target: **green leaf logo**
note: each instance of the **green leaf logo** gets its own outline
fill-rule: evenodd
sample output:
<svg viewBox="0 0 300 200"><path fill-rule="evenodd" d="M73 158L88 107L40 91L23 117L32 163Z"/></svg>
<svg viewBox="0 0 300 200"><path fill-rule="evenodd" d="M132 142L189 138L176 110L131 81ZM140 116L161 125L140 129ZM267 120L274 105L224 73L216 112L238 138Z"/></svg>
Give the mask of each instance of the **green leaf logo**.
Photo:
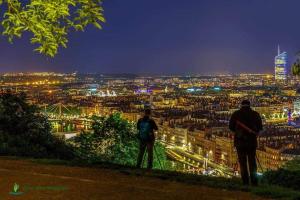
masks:
<svg viewBox="0 0 300 200"><path fill-rule="evenodd" d="M20 186L16 183L15 182L11 192L8 194L15 195L22 195L23 193L24 192L19 192Z"/></svg>
<svg viewBox="0 0 300 200"><path fill-rule="evenodd" d="M15 183L13 188L13 192L17 193L19 189L19 185L16 183Z"/></svg>

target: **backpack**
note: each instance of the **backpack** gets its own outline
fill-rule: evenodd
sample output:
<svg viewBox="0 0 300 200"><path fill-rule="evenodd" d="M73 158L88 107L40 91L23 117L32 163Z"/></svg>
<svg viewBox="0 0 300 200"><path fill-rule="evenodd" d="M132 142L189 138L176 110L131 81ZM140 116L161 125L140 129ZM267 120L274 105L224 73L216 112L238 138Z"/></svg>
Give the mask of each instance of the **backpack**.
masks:
<svg viewBox="0 0 300 200"><path fill-rule="evenodd" d="M150 140L151 126L150 120L149 119L147 120L142 120L139 125L139 137L142 141L146 141Z"/></svg>

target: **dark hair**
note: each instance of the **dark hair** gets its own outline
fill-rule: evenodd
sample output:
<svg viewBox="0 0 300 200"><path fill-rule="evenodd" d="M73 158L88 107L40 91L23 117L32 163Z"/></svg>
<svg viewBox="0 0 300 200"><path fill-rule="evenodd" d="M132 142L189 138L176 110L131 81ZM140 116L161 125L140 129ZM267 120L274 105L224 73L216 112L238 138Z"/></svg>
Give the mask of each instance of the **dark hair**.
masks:
<svg viewBox="0 0 300 200"><path fill-rule="evenodd" d="M248 100L243 100L241 104L243 106L250 106L250 101Z"/></svg>
<svg viewBox="0 0 300 200"><path fill-rule="evenodd" d="M144 112L145 114L146 115L150 115L151 113L151 109L147 108L147 110L146 108Z"/></svg>

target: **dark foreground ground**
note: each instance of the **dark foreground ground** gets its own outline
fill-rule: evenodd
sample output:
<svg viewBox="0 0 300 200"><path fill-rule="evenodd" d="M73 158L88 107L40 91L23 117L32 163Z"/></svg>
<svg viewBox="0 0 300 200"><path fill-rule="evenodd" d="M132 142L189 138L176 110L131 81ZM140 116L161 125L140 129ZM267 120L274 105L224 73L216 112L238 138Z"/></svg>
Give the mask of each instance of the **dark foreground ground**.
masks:
<svg viewBox="0 0 300 200"><path fill-rule="evenodd" d="M0 158L0 200L9 199L16 199L35 200L42 199L49 200L53 199L58 200L112 200L129 200L140 199L144 200L151 199L163 199L161 200L176 199L180 200L187 199L228 200L247 200L264 199L245 192L235 191L229 191L202 186L190 185L173 181L163 180L157 178L129 175L116 170L66 166L38 164L29 160L17 160L6 158ZM17 183L21 188L14 194L9 194L13 189L14 183Z"/></svg>

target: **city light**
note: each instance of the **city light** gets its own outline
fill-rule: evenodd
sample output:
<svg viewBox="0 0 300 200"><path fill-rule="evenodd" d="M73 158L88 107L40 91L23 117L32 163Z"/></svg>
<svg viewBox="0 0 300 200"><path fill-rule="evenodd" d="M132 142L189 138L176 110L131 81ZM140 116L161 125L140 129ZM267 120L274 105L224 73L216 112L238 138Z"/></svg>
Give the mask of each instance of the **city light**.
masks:
<svg viewBox="0 0 300 200"><path fill-rule="evenodd" d="M12 0L0 0L0 23L3 38L1 42L0 103L0 142L2 186L7 192L0 195L0 200L5 197L23 196L24 199L235 199L247 200L263 198L278 199L300 199L300 53L298 20L300 1L224 0L214 1L150 0L116 1L94 0L34 0L30 1ZM39 189L64 188L60 191L33 191ZM47 187L51 183L65 184L58 187ZM6 186L7 179L13 181Z"/></svg>

